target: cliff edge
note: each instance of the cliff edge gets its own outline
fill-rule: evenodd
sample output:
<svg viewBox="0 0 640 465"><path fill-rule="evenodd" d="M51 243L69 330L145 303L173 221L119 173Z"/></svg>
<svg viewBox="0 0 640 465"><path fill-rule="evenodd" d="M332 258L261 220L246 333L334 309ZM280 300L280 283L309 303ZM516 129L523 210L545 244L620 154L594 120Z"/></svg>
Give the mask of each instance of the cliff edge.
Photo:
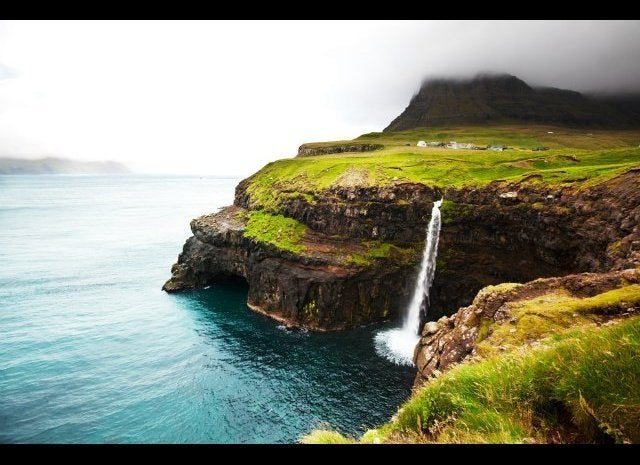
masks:
<svg viewBox="0 0 640 465"><path fill-rule="evenodd" d="M235 276L248 282L248 307L291 325L320 330L341 329L398 316L410 298L433 202L444 197L440 250L429 312L431 320L454 313L458 308L469 304L482 287L503 282L521 282L579 272L602 272L638 263L638 250L640 151L621 139L616 147L601 149L570 148L588 142L587 136L555 130L562 143L544 152L534 150L548 132L543 129L486 129L496 139L530 138L530 146L501 152L409 147L401 140L375 137L384 148L371 152L332 153L281 160L270 164L237 185L234 205L214 214L195 219L191 224L193 235L186 243L164 289L171 292L201 287ZM603 135L608 141L614 138L610 132ZM614 137L634 137L626 133Z"/></svg>

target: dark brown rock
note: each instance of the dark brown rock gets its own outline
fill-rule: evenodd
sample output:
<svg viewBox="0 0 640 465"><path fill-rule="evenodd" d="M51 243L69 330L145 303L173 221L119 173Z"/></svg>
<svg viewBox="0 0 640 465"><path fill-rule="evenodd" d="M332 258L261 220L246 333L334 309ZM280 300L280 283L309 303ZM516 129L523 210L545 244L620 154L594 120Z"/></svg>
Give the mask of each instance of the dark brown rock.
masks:
<svg viewBox="0 0 640 465"><path fill-rule="evenodd" d="M249 283L249 302L253 308L287 319L293 324L315 328L338 329L396 315L403 309L413 288L419 259L405 264L379 263L363 269L347 266L331 253L321 253L327 243L335 241L334 251L353 242L376 239L421 249L434 200L445 197L442 212L443 220L435 279L431 291L428 319L435 320L470 304L482 287L503 282L527 282L535 279L589 271L600 272L630 268L640 264L640 171L632 170L606 182L587 188L579 185L547 186L536 181L516 182L494 182L482 187L440 188L414 183L403 183L382 187L333 186L315 193L312 204L302 196L284 200L279 212L310 226L309 237L318 252L308 256L291 254L243 237L244 225L234 217L234 208L260 209L247 191L251 178L242 181L236 188L235 206L214 215L208 215L192 221L193 237L188 240L164 290L171 291L201 287L228 276L241 276ZM515 192L505 198L501 194Z"/></svg>
<svg viewBox="0 0 640 465"><path fill-rule="evenodd" d="M243 236L245 226L242 220L237 219L238 207L228 207L215 214L203 216L192 221L191 226L194 236L188 239L176 263L172 268L172 276L162 288L168 292L198 288L234 277L244 278L248 285L248 305L252 310L262 313L287 324L317 330L333 330L356 326L372 321L385 319L396 315L406 305L412 285L406 278L412 272L405 267L391 266L374 267L367 269L344 266L328 261L327 256L311 258L300 256L258 243Z"/></svg>
<svg viewBox="0 0 640 465"><path fill-rule="evenodd" d="M380 144L362 143L349 143L347 144L343 144L327 146L317 146L313 144L304 144L299 147L298 152L298 156L310 156L350 152L368 152L378 150L384 148L384 146Z"/></svg>

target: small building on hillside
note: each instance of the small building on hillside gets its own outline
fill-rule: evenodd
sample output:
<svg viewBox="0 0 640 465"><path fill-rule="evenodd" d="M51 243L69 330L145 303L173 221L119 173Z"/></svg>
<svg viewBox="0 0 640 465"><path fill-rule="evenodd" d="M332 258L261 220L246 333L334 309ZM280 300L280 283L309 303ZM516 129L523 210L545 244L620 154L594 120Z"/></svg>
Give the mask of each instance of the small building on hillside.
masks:
<svg viewBox="0 0 640 465"><path fill-rule="evenodd" d="M436 141L431 141L427 143L427 146L432 147L441 147L445 145L445 143L444 142Z"/></svg>
<svg viewBox="0 0 640 465"><path fill-rule="evenodd" d="M416 145L419 147L426 147L427 145L425 141L421 140L419 141L418 141Z"/></svg>
<svg viewBox="0 0 640 465"><path fill-rule="evenodd" d="M492 145L487 149L495 151L502 151L506 148L504 146L500 145Z"/></svg>
<svg viewBox="0 0 640 465"><path fill-rule="evenodd" d="M450 141L447 145L448 148L455 149L471 149L473 148L473 144L469 143L459 143L455 141Z"/></svg>

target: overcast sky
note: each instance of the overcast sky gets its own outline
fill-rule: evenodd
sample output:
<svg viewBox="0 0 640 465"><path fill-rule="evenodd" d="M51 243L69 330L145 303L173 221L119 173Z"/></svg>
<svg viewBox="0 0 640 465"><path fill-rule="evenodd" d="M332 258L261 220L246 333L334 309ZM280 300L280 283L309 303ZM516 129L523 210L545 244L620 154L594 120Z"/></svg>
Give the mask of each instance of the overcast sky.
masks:
<svg viewBox="0 0 640 465"><path fill-rule="evenodd" d="M0 21L0 156L60 156L89 160L114 160L123 162L136 171L153 173L247 175L274 159L293 155L302 142L356 137L360 134L383 129L405 107L425 76L470 75L480 71L510 72L533 84L584 90L640 90L640 22L495 21L371 22L190 22L134 21L114 22Z"/></svg>

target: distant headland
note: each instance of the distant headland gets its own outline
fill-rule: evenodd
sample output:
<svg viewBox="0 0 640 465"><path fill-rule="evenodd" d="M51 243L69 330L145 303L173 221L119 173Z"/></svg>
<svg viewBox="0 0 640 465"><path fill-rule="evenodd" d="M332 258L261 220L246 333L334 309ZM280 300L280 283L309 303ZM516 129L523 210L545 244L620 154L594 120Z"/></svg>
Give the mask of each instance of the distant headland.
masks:
<svg viewBox="0 0 640 465"><path fill-rule="evenodd" d="M81 161L63 158L49 157L38 159L24 159L18 158L0 157L0 175L48 174L125 174L130 172L126 166L120 163L112 161Z"/></svg>

